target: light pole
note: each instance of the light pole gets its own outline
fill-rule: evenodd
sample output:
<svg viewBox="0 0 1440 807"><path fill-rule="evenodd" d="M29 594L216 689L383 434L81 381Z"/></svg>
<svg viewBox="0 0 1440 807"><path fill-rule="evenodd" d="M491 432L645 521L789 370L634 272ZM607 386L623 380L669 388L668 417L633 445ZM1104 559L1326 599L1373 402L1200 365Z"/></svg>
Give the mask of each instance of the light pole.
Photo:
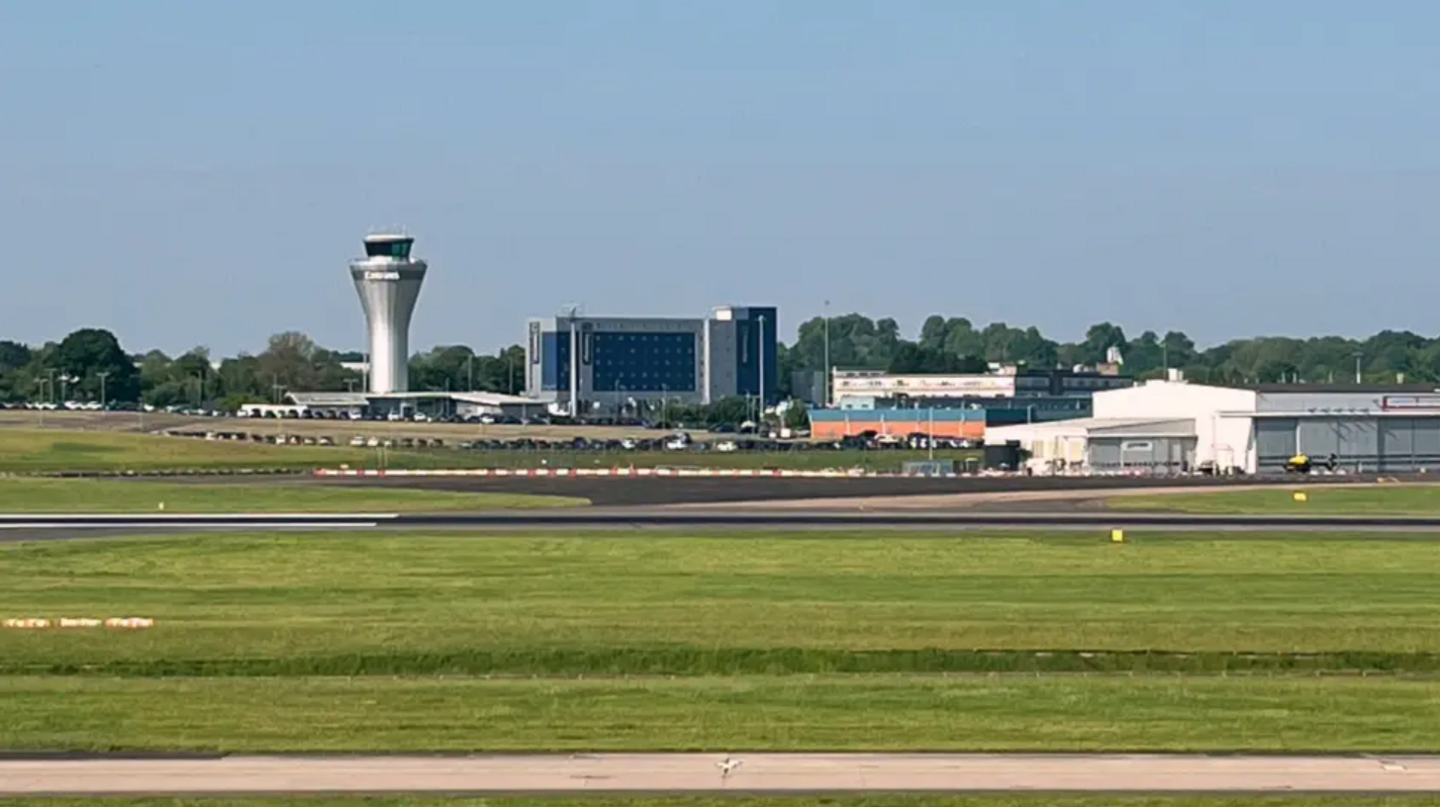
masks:
<svg viewBox="0 0 1440 807"><path fill-rule="evenodd" d="M474 391L473 377L473 364L474 354L471 353L467 355L466 363L467 373L467 391L472 392Z"/></svg>
<svg viewBox="0 0 1440 807"><path fill-rule="evenodd" d="M69 393L73 384L77 383L80 379L76 376L71 375L67 372L62 370L59 378L61 385L61 393L60 400L63 402L70 398Z"/></svg>
<svg viewBox="0 0 1440 807"><path fill-rule="evenodd" d="M1355 362L1355 383L1358 385L1362 384L1362 368L1361 364L1363 355L1360 351L1354 354Z"/></svg>
<svg viewBox="0 0 1440 807"><path fill-rule="evenodd" d="M109 371L99 371L97 374L100 380L101 390L101 409L102 413L108 410L108 400L106 386L106 382Z"/></svg>
<svg viewBox="0 0 1440 807"><path fill-rule="evenodd" d="M935 441L934 434L934 420L933 416L934 410L933 405L927 407L928 425L927 447L928 451L927 460L934 462L934 445Z"/></svg>
<svg viewBox="0 0 1440 807"><path fill-rule="evenodd" d="M762 313L758 318L759 326L759 347L758 351L759 361L759 418L763 423L765 412L766 401L765 394L765 371L766 367L765 346L765 317Z"/></svg>
<svg viewBox="0 0 1440 807"><path fill-rule="evenodd" d="M822 397L822 406L828 408L831 402L832 395L831 390L831 365L830 352L831 348L830 329L830 319L829 310L830 302L827 298L824 302L824 377Z"/></svg>
<svg viewBox="0 0 1440 807"><path fill-rule="evenodd" d="M566 308L570 340L570 378L569 413L572 420L578 418L579 408L578 402L579 372L579 348L576 318L578 311L578 306L572 304Z"/></svg>
<svg viewBox="0 0 1440 807"><path fill-rule="evenodd" d="M37 410L38 414L38 425L43 428L44 426L44 417L45 409L44 402L46 397L45 392L46 378L41 378L36 380L38 389L37 396L40 400Z"/></svg>

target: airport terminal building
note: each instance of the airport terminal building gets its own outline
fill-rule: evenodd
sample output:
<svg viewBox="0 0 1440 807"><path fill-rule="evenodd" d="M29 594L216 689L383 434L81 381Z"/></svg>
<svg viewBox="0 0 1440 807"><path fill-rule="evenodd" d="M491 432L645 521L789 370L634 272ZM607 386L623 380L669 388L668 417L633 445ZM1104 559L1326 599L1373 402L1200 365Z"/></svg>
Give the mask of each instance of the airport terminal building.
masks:
<svg viewBox="0 0 1440 807"><path fill-rule="evenodd" d="M1303 453L1320 462L1334 454L1340 468L1350 472L1397 473L1440 469L1440 389L1433 385L1390 385L1386 386L1297 384L1220 387L1176 381L1151 381L1139 386L1096 393L1091 418L991 428L986 434L986 443L1018 442L1036 470L1101 473L1185 472L1208 466L1223 474L1228 468L1249 474L1282 472L1290 458Z"/></svg>
<svg viewBox="0 0 1440 807"><path fill-rule="evenodd" d="M777 309L773 307L722 307L701 318L651 318L578 315L528 319L527 323L525 387L529 398L568 407L573 399L579 413L618 412L634 402L709 403L735 395L773 403L778 400Z"/></svg>

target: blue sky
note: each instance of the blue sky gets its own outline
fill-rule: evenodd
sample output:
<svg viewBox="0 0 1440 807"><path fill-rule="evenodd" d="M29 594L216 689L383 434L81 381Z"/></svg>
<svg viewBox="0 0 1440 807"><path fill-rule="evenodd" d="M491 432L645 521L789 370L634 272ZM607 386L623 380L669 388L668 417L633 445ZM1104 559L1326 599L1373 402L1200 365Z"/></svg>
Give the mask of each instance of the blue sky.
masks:
<svg viewBox="0 0 1440 807"><path fill-rule="evenodd" d="M1038 326L1055 339L1078 338L1087 324L1111 319L1132 332L1183 328L1203 344L1262 333L1359 335L1390 326L1436 334L1440 246L1440 3L1324 0L933 0L382 2L375 0L18 0L0 5L0 225L7 242L0 336L39 343L86 324L113 328L129 348L260 350L270 332L296 328L335 348L359 348L364 324L344 267L371 226L405 225L433 266L417 310L412 346L465 342L487 351L522 339L524 319L577 301L596 314L698 315L715 304L778 304L784 334L822 310L896 316L911 333L930 312Z"/></svg>

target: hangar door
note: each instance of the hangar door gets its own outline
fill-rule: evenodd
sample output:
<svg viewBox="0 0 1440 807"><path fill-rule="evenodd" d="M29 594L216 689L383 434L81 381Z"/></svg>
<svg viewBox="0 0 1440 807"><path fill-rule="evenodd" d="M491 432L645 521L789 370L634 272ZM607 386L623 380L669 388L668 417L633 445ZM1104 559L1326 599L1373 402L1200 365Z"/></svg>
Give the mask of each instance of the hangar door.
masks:
<svg viewBox="0 0 1440 807"><path fill-rule="evenodd" d="M1440 468L1440 419L1432 418L1387 417L1380 419L1381 443L1381 470L1389 472Z"/></svg>
<svg viewBox="0 0 1440 807"><path fill-rule="evenodd" d="M1133 470L1180 473L1193 467L1196 444L1195 436L1131 437L1099 436L1089 438L1087 445L1087 463L1092 470L1107 472Z"/></svg>
<svg viewBox="0 0 1440 807"><path fill-rule="evenodd" d="M1382 438L1399 448L1405 438L1400 435L1383 435L1374 417L1337 418L1333 417L1310 418L1259 418L1255 420L1255 439L1258 469L1262 472L1283 471L1286 461L1297 453L1303 453L1318 461L1334 453L1341 466L1353 470L1376 470L1382 463Z"/></svg>
<svg viewBox="0 0 1440 807"><path fill-rule="evenodd" d="M1332 417L1308 418L1300 421L1297 442L1297 449L1315 459L1322 459L1333 453L1342 467L1352 470L1375 471L1380 461L1380 437L1376 417Z"/></svg>
<svg viewBox="0 0 1440 807"><path fill-rule="evenodd" d="M1255 418L1254 423L1255 449L1257 460L1257 468L1259 472L1283 472L1286 464L1297 452L1297 440L1298 420L1294 418Z"/></svg>

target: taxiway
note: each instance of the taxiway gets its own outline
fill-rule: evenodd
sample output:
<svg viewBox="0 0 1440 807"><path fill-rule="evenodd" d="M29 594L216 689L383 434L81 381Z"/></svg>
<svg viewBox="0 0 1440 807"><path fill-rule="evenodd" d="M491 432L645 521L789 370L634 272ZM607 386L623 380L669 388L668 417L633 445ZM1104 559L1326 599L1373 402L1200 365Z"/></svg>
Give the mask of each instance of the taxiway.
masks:
<svg viewBox="0 0 1440 807"><path fill-rule="evenodd" d="M0 514L0 541L37 540L117 534L276 530L347 531L382 529L389 533L451 531L506 534L524 530L577 530L652 529L729 530L743 536L746 529L909 530L955 531L994 530L1092 531L1139 528L1168 531L1322 531L1440 533L1440 516L1405 516L1203 515L1135 512L935 510L776 509L751 510L732 508L582 508L434 514L357 513L353 514L177 514Z"/></svg>
<svg viewBox="0 0 1440 807"><path fill-rule="evenodd" d="M711 754L638 754L435 757L224 757L209 759L0 760L0 795L157 795L355 793L533 794L537 793L874 792L1252 792L1369 793L1440 792L1440 757L1292 757L1266 756L924 754L762 754L728 756Z"/></svg>

